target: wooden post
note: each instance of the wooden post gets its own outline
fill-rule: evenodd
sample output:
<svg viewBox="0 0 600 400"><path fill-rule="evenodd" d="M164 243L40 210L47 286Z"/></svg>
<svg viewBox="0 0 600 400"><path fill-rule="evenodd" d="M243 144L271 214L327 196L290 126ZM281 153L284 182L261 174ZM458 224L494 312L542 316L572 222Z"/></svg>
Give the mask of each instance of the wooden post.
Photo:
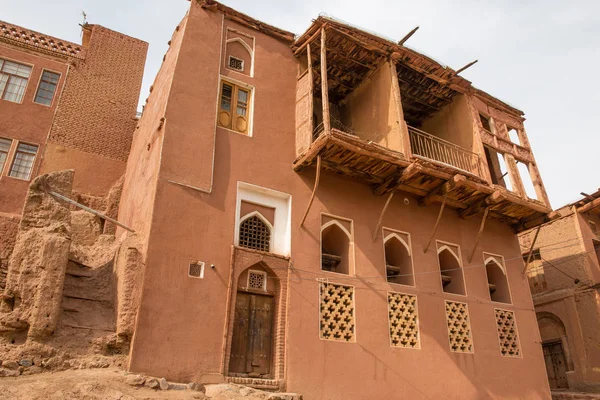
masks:
<svg viewBox="0 0 600 400"><path fill-rule="evenodd" d="M308 214L314 199L316 192L317 188L319 184L321 168L321 158L320 154L317 158L317 167L315 183L307 208L302 218L300 226L302 226L303 225Z"/></svg>
<svg viewBox="0 0 600 400"><path fill-rule="evenodd" d="M516 193L519 197L526 198L526 193L516 165L516 162L513 155L506 153L505 152L504 157L505 163L507 167L509 175L510 180L512 185L512 191Z"/></svg>
<svg viewBox="0 0 600 400"><path fill-rule="evenodd" d="M323 124L325 135L330 134L331 129L329 104L328 95L327 69L326 50L326 35L325 26L321 30L321 52L320 56L321 66L321 80L322 102Z"/></svg>
<svg viewBox="0 0 600 400"><path fill-rule="evenodd" d="M310 92L308 102L309 100L309 123L310 129L309 148L313 141L313 136L315 132L315 124L313 119L314 109L314 79L312 67L312 59L311 48L310 44L307 44L307 59L308 73L308 77L310 84Z"/></svg>
<svg viewBox="0 0 600 400"><path fill-rule="evenodd" d="M477 247L483 232L488 214L489 210L489 205L487 208L486 206L484 213L475 243L475 244L472 251L468 261L470 264L473 258Z"/></svg>
<svg viewBox="0 0 600 400"><path fill-rule="evenodd" d="M529 251L526 263L524 268L522 272L523 277L524 277L528 268L537 239L542 226L541 224L540 224L537 229Z"/></svg>
<svg viewBox="0 0 600 400"><path fill-rule="evenodd" d="M375 229L373 236L373 241L374 243L377 237L378 233L378 232L381 226L384 215L392 199L395 192L395 190L392 190L389 195L386 201L382 210Z"/></svg>
<svg viewBox="0 0 600 400"><path fill-rule="evenodd" d="M435 236L436 231L442 216L444 210L447 197L447 193L446 193L443 198L437 220L436 221L432 234L429 240L424 249L424 253L426 253L432 241Z"/></svg>

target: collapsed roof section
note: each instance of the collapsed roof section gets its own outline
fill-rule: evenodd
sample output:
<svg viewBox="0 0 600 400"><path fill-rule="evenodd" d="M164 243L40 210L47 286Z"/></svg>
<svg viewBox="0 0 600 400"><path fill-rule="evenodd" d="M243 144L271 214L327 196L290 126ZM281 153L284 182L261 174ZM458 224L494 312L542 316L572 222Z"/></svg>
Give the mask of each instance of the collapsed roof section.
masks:
<svg viewBox="0 0 600 400"><path fill-rule="evenodd" d="M310 42L312 57L318 63L320 48L320 31L324 26L328 31L326 44L328 60L327 71L330 82L329 93L331 101L341 101L361 84L369 74L387 60L393 61L396 67L401 94L401 99L405 118L408 124L417 127L425 120L451 103L454 97L460 93L472 93L513 115L523 117L523 112L507 104L472 86L470 81L458 75L455 70L407 47L326 16L319 16L306 31L293 42L292 47L296 55L301 54ZM315 95L319 95L321 77L316 67L314 87L318 89Z"/></svg>

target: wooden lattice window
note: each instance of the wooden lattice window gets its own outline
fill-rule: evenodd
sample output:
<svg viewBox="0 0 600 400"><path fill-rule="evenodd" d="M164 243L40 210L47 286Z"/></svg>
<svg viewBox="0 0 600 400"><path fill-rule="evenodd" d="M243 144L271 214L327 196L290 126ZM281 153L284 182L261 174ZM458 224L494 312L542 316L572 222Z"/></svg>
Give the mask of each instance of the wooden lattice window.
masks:
<svg viewBox="0 0 600 400"><path fill-rule="evenodd" d="M229 56L228 64L230 68L241 72L244 71L244 61L238 58L231 56Z"/></svg>
<svg viewBox="0 0 600 400"><path fill-rule="evenodd" d="M218 122L219 126L230 129L244 134L248 134L249 122L249 109L251 97L251 90L247 88L232 83L227 81L222 81L221 85L218 118Z"/></svg>
<svg viewBox="0 0 600 400"><path fill-rule="evenodd" d="M420 348L417 306L417 296L415 295L388 292L388 310L390 337L390 343L392 347L415 348Z"/></svg>
<svg viewBox="0 0 600 400"><path fill-rule="evenodd" d="M196 278L203 278L204 272L204 264L205 263L197 261L199 262L190 262L189 265L188 276Z"/></svg>
<svg viewBox="0 0 600 400"><path fill-rule="evenodd" d="M355 340L354 294L354 287L328 283L320 283L320 339L350 342Z"/></svg>
<svg viewBox="0 0 600 400"><path fill-rule="evenodd" d="M520 357L521 355L516 325L514 312L496 308L495 310L495 314L497 325L499 342L502 356L509 357Z"/></svg>
<svg viewBox="0 0 600 400"><path fill-rule="evenodd" d="M465 303L449 301L445 301L448 333L451 352L469 353L473 353L473 345L470 321L467 304Z"/></svg>
<svg viewBox="0 0 600 400"><path fill-rule="evenodd" d="M247 285L249 289L262 290L266 290L267 276L266 272L260 271L256 271L252 270L248 272L248 280Z"/></svg>
<svg viewBox="0 0 600 400"><path fill-rule="evenodd" d="M270 250L271 231L269 226L259 217L256 215L250 216L252 217L247 218L240 223L239 230L239 246L262 251L269 252Z"/></svg>

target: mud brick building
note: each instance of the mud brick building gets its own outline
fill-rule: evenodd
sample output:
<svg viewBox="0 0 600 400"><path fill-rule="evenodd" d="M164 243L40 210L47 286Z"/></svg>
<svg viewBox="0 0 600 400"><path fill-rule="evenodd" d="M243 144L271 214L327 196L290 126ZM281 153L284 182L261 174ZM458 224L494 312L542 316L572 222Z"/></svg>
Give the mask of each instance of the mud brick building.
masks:
<svg viewBox="0 0 600 400"><path fill-rule="evenodd" d="M550 395L535 314L516 233L548 221L551 210L524 128L524 113L476 88L456 72L407 47L330 18L319 16L300 37L266 24L213 1L192 1L187 15L176 28L133 139L119 212L119 221L134 230L139 261L117 274L139 292L130 297L130 318L119 328L132 336L129 369L178 381L235 382L274 389L283 387L312 399L421 398L489 399L502 398L548 399ZM531 180L536 192L526 194L524 180ZM119 229L117 238L127 241L131 234Z"/></svg>
<svg viewBox="0 0 600 400"><path fill-rule="evenodd" d="M528 263L527 274L536 312L549 381L551 389L566 389L597 392L600 388L600 372L597 367L600 359L600 350L598 346L598 332L600 332L600 299L598 291L600 284L600 238L598 234L600 206L600 191L584 197L580 200L558 210L560 217L537 228L524 232L519 235L524 260Z"/></svg>
<svg viewBox="0 0 600 400"><path fill-rule="evenodd" d="M0 291L4 286L4 275L17 230L28 187L32 179L41 174L67 169L75 170L73 196L88 204L98 206L98 199L103 198L124 173L136 122L136 110L148 44L98 25L86 24L82 26L82 44L73 43L5 22L0 21Z"/></svg>

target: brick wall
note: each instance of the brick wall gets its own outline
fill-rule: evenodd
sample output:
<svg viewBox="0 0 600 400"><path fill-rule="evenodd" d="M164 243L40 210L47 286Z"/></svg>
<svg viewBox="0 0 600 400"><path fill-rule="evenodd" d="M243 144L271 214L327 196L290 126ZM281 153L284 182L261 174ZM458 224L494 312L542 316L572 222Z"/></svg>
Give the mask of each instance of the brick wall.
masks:
<svg viewBox="0 0 600 400"><path fill-rule="evenodd" d="M53 125L49 135L49 142L115 160L126 161L128 156L136 123L134 119L141 85L148 44L144 42L110 30L98 25L89 25L87 34L91 34L84 61L74 60L70 68L66 85L63 91Z"/></svg>

